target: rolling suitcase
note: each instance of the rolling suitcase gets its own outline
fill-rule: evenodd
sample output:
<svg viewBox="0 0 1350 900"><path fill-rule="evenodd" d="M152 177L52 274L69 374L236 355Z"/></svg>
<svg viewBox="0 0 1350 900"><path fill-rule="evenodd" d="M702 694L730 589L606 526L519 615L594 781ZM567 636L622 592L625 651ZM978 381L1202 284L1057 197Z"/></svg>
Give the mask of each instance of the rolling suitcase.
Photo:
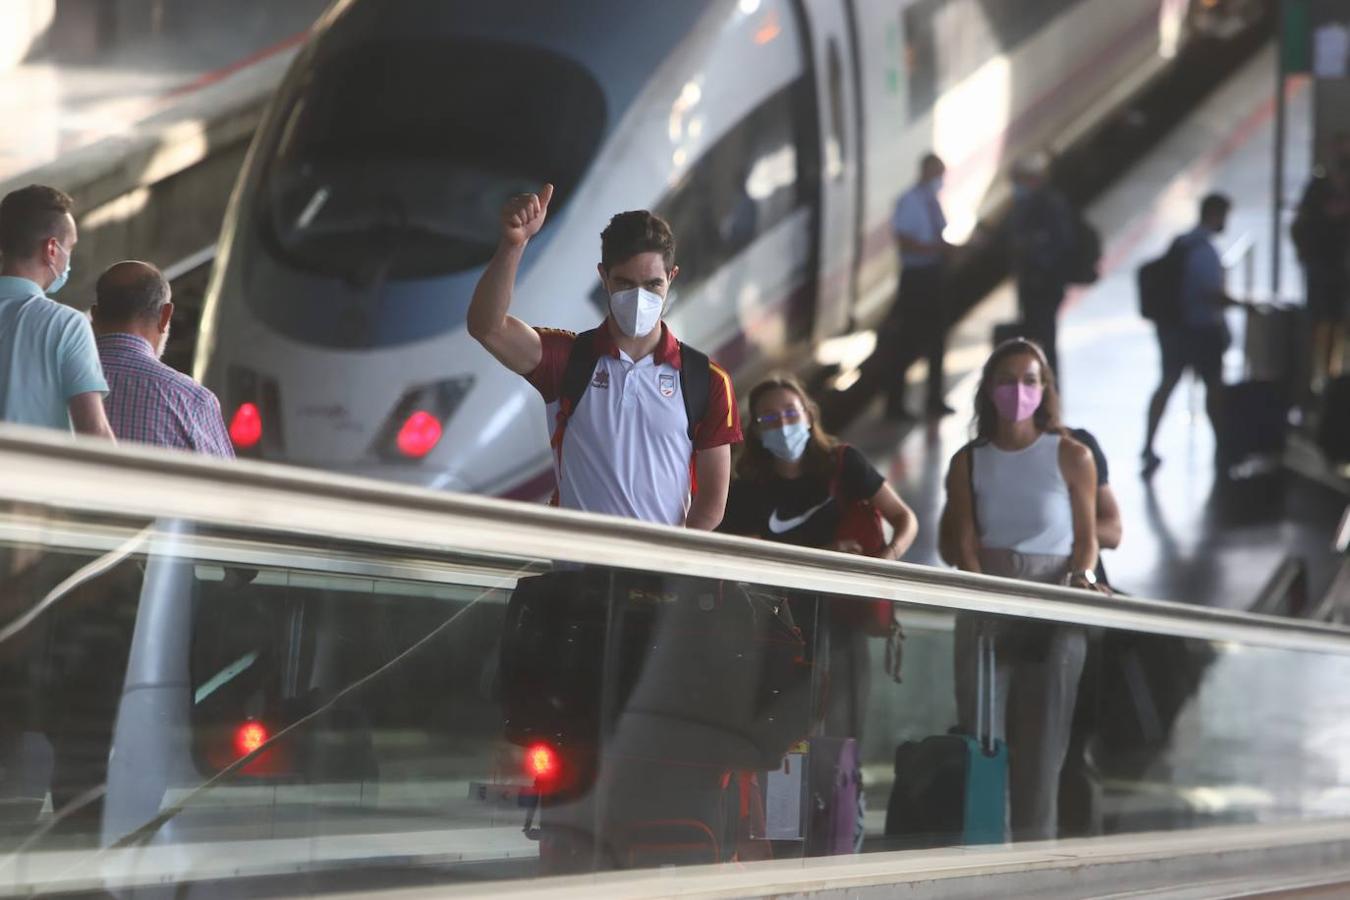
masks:
<svg viewBox="0 0 1350 900"><path fill-rule="evenodd" d="M978 694L976 736L949 733L899 745L895 757L895 779L887 810L885 833L903 847L920 847L1003 843L1007 836L1008 757L1006 744L994 737L996 682L993 638L983 631L978 640L977 676Z"/></svg>
<svg viewBox="0 0 1350 900"><path fill-rule="evenodd" d="M863 838L863 801L861 763L857 741L853 738L816 737L808 740L807 827L805 845L805 856L847 855L860 852Z"/></svg>
<svg viewBox="0 0 1350 900"><path fill-rule="evenodd" d="M1245 381L1240 383L1225 386L1223 390L1221 419L1217 426L1217 459L1227 465L1234 465L1255 456L1275 456L1283 453L1287 435L1289 406L1283 386L1277 381Z"/></svg>
<svg viewBox="0 0 1350 900"><path fill-rule="evenodd" d="M606 570L561 570L521 579L507 605L498 660L498 681L505 739L522 747L542 741L564 748L595 749L602 736L611 744L622 736L644 739L661 757L714 766L759 770L777 767L786 749L811 730L812 663L785 599L739 584L696 579L668 579L636 573L619 576Z"/></svg>
<svg viewBox="0 0 1350 900"><path fill-rule="evenodd" d="M1306 311L1298 305L1247 305L1245 333L1243 340L1245 380L1274 382L1280 384L1290 401L1298 398L1300 385L1306 385L1308 378L1306 349L1309 345Z"/></svg>

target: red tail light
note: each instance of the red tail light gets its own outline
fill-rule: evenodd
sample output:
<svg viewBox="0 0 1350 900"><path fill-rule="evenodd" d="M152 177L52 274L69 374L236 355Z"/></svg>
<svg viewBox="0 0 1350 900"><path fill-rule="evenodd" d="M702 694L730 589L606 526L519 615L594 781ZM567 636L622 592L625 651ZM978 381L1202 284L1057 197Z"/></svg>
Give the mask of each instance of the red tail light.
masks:
<svg viewBox="0 0 1350 900"><path fill-rule="evenodd" d="M402 454L410 458L419 459L426 456L440 441L443 431L441 422L434 415L422 410L414 411L405 421L397 434L397 447Z"/></svg>
<svg viewBox="0 0 1350 900"><path fill-rule="evenodd" d="M246 402L238 407L231 421L229 428L230 437L237 449L248 449L254 447L261 440L263 427L259 409L254 403Z"/></svg>
<svg viewBox="0 0 1350 900"><path fill-rule="evenodd" d="M561 763L557 750L545 743L537 743L531 745L526 749L525 766L527 773L537 781L542 782L556 782L561 772Z"/></svg>
<svg viewBox="0 0 1350 900"><path fill-rule="evenodd" d="M206 762L215 769L223 769L266 745L275 736L267 725L255 719L248 719L235 726L228 726L212 732L211 738L205 749ZM268 747L241 769L243 775L257 777L285 777L292 774L292 755L286 743L282 742Z"/></svg>
<svg viewBox="0 0 1350 900"><path fill-rule="evenodd" d="M265 726L255 721L244 722L236 731L234 742L237 755L241 757L253 752L266 743L270 736Z"/></svg>

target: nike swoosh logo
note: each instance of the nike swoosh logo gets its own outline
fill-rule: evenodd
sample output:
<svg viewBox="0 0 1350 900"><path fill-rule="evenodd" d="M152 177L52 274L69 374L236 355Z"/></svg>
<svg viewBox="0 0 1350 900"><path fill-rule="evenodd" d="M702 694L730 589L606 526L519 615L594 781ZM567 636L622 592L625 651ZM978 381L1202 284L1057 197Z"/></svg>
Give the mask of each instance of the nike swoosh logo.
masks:
<svg viewBox="0 0 1350 900"><path fill-rule="evenodd" d="M833 502L832 496L815 507L798 516L785 520L779 518L777 508L772 512L768 524L768 528L772 533L781 535L797 528L809 520L814 514Z"/></svg>

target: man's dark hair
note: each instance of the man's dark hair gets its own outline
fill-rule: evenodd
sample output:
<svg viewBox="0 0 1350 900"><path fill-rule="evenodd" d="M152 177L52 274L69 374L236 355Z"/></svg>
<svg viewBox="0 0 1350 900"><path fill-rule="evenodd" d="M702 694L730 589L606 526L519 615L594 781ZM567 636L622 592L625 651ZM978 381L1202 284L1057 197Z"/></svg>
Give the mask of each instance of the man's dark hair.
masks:
<svg viewBox="0 0 1350 900"><path fill-rule="evenodd" d="M38 254L47 238L59 237L61 220L73 211L73 201L70 196L54 188L35 184L11 192L0 201L0 255L9 260L34 258Z"/></svg>
<svg viewBox="0 0 1350 900"><path fill-rule="evenodd" d="M1201 220L1208 220L1216 216L1226 215L1231 209L1232 203L1228 196L1220 193L1212 193L1205 196L1201 202L1200 213Z"/></svg>
<svg viewBox="0 0 1350 900"><path fill-rule="evenodd" d="M664 219L646 210L621 212L614 216L601 234L602 250L601 264L607 272L614 266L645 252L656 252L662 255L665 268L668 273L674 268L676 244L672 230Z"/></svg>
<svg viewBox="0 0 1350 900"><path fill-rule="evenodd" d="M149 321L157 317L170 296L170 286L160 271L150 264L136 261L123 261L110 266L97 280L94 318L100 325L117 326Z"/></svg>

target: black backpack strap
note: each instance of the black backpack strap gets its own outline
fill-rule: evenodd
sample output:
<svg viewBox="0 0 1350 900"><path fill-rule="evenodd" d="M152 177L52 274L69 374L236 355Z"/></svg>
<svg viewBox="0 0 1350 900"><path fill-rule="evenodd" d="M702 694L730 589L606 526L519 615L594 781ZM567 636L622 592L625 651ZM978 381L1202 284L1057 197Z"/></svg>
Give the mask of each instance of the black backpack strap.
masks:
<svg viewBox="0 0 1350 900"><path fill-rule="evenodd" d="M559 408L560 425L575 411L591 381L598 358L596 347L597 330L594 329L577 334L571 347L565 368L559 398Z"/></svg>
<svg viewBox="0 0 1350 900"><path fill-rule="evenodd" d="M681 392L687 416L689 437L693 442L697 430L708 412L712 373L710 360L707 355L681 342L680 347L681 360L680 375Z"/></svg>

